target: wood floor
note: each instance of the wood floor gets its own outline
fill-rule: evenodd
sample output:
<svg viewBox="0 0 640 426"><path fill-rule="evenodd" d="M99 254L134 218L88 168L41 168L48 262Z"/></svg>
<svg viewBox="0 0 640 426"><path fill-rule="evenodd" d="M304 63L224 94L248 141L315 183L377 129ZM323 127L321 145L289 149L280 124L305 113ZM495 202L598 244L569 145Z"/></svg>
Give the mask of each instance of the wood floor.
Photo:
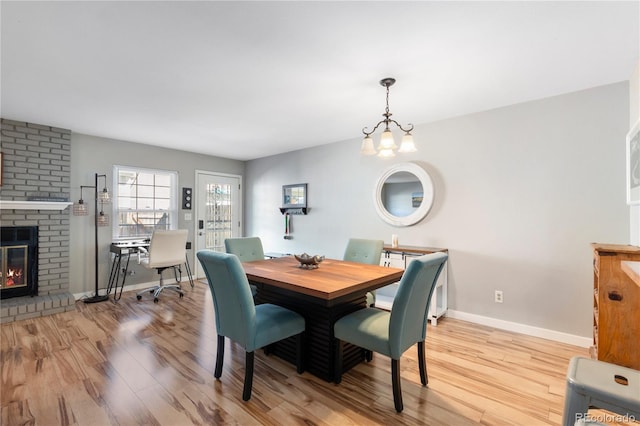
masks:
<svg viewBox="0 0 640 426"><path fill-rule="evenodd" d="M397 415L393 407L389 359L377 354L371 363L363 363L345 374L340 385L325 382L307 373L296 375L295 367L273 356L257 352L252 400L245 403L241 398L244 369L244 350L227 342L223 375L219 381L213 377L216 348L214 314L208 286L197 282L194 290L188 286L183 300L172 293L161 294L158 305L148 296L137 302L134 293L125 293L119 303L77 304L77 311L1 325L1 425L209 425L215 424L330 425L398 424L417 425L559 425L561 417L568 360L575 355L589 356L586 349L502 331L447 318L428 330L426 349L429 387L421 387L414 347L401 360L404 411Z"/></svg>

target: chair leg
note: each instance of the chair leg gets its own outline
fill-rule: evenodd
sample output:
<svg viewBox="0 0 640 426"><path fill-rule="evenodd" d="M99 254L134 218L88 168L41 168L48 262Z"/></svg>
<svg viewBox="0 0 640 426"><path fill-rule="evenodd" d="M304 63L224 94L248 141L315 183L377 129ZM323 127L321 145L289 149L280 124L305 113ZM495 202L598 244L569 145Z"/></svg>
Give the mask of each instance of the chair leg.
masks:
<svg viewBox="0 0 640 426"><path fill-rule="evenodd" d="M335 339L335 348L334 371L334 382L337 384L341 383L341 379L343 366L343 347L344 343L339 339Z"/></svg>
<svg viewBox="0 0 640 426"><path fill-rule="evenodd" d="M243 400L247 401L251 398L252 386L253 373L254 365L254 352L252 351L250 352L246 352L244 388L243 389Z"/></svg>
<svg viewBox="0 0 640 426"><path fill-rule="evenodd" d="M422 385L425 386L428 384L428 378L425 357L425 342L421 340L418 344L418 357L420 376Z"/></svg>
<svg viewBox="0 0 640 426"><path fill-rule="evenodd" d="M393 393L395 409L399 414L403 409L403 405L401 388L400 369L400 360L392 359L392 381Z"/></svg>
<svg viewBox="0 0 640 426"><path fill-rule="evenodd" d="M303 353L304 349L304 340L305 336L304 333L301 333L296 336L296 357L297 373L302 374L305 370Z"/></svg>
<svg viewBox="0 0 640 426"><path fill-rule="evenodd" d="M214 376L217 380L221 377L223 364L225 340L224 336L218 335L217 348L217 352L215 369Z"/></svg>

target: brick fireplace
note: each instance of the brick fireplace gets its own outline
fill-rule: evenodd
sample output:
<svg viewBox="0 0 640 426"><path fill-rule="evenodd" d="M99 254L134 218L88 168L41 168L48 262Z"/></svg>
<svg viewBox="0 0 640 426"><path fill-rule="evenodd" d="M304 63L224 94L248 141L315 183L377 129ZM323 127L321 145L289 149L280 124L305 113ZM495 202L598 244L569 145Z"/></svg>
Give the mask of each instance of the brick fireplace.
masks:
<svg viewBox="0 0 640 426"><path fill-rule="evenodd" d="M24 295L0 300L0 319L2 323L63 312L75 309L75 300L69 290L69 269L70 209L63 203L28 201L34 197L52 197L68 199L70 190L70 176L71 134L69 130L31 123L0 119L1 151L3 155L2 174L2 184L0 188L1 228L18 227L37 227L37 265L37 295Z"/></svg>

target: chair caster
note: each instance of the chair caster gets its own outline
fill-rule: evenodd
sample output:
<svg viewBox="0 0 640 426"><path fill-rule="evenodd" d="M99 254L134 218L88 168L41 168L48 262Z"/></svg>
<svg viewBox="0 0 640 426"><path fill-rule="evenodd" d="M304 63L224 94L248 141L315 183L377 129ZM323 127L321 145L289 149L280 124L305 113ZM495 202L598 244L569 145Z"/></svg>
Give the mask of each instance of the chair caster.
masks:
<svg viewBox="0 0 640 426"><path fill-rule="evenodd" d="M154 299L154 303L156 303L157 304L159 299L156 297Z"/></svg>
<svg viewBox="0 0 640 426"><path fill-rule="evenodd" d="M183 298L184 296L183 292L182 294L181 292L179 295L180 298Z"/></svg>
<svg viewBox="0 0 640 426"><path fill-rule="evenodd" d="M136 295L137 300L141 300L142 296L140 295Z"/></svg>
<svg viewBox="0 0 640 426"><path fill-rule="evenodd" d="M152 290L149 290L149 294L153 294L155 290L154 289L150 289Z"/></svg>

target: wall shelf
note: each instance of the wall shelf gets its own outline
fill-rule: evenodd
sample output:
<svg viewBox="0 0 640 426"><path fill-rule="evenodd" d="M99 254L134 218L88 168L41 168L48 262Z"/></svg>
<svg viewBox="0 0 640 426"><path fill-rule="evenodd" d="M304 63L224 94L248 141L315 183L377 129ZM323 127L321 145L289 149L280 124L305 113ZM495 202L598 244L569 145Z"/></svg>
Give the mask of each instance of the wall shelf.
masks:
<svg viewBox="0 0 640 426"><path fill-rule="evenodd" d="M307 215L308 212L310 208L304 207L299 207L295 208L289 207L281 207L279 209L283 215L287 213L291 215Z"/></svg>
<svg viewBox="0 0 640 426"><path fill-rule="evenodd" d="M0 200L0 209L3 210L63 210L74 203L71 202L61 202L47 201L5 200Z"/></svg>

